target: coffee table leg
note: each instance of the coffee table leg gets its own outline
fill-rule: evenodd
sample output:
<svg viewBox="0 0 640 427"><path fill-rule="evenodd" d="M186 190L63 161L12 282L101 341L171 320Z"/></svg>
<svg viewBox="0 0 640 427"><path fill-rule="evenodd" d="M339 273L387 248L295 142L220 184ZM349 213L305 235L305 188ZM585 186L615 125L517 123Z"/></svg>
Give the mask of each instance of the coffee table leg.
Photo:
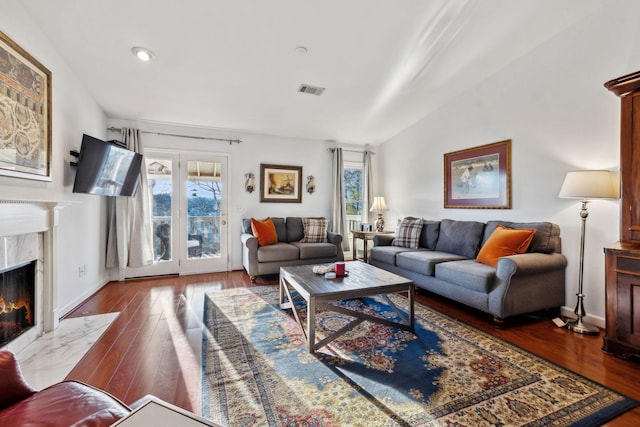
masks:
<svg viewBox="0 0 640 427"><path fill-rule="evenodd" d="M409 317L411 330L415 332L414 310L414 304L415 286L411 285L408 292Z"/></svg>
<svg viewBox="0 0 640 427"><path fill-rule="evenodd" d="M315 351L315 319L316 311L315 302L315 298L310 297L307 303L307 348L310 354Z"/></svg>

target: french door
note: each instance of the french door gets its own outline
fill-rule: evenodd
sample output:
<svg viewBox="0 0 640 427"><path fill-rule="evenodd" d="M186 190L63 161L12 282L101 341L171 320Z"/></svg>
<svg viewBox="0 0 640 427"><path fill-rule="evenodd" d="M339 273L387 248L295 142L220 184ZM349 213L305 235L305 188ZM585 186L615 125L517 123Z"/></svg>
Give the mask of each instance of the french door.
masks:
<svg viewBox="0 0 640 427"><path fill-rule="evenodd" d="M200 152L175 152L160 150L145 150L145 162L152 201L152 223L154 239L154 262L151 266L127 269L127 277L135 277L172 274L191 274L207 272L229 271L227 239L227 157Z"/></svg>

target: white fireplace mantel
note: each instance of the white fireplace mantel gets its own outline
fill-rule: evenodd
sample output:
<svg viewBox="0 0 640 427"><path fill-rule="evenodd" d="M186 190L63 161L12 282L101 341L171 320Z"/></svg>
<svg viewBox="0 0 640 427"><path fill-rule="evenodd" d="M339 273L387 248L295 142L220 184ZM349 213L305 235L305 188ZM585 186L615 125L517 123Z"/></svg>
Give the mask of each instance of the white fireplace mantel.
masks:
<svg viewBox="0 0 640 427"><path fill-rule="evenodd" d="M14 236L32 233L43 233L43 293L42 310L38 315L42 316L40 324L44 332L52 331L58 327L59 319L57 312L57 274L56 269L58 252L58 236L59 214L61 210L68 206L79 202L67 201L35 200L21 199L0 199L0 237Z"/></svg>

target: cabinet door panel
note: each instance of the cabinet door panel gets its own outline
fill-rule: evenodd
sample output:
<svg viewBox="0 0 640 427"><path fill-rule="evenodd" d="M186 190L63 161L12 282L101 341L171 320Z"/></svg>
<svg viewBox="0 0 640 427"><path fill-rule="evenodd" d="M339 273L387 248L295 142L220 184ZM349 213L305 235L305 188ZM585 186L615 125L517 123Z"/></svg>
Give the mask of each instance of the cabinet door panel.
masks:
<svg viewBox="0 0 640 427"><path fill-rule="evenodd" d="M621 216L621 241L640 241L640 197L640 175L634 170L640 162L640 93L623 98L622 103L621 132L621 177L622 193Z"/></svg>
<svg viewBox="0 0 640 427"><path fill-rule="evenodd" d="M618 310L616 314L616 338L621 341L629 343L636 346L640 346L640 277L634 275L624 274L619 274L617 284L617 306Z"/></svg>

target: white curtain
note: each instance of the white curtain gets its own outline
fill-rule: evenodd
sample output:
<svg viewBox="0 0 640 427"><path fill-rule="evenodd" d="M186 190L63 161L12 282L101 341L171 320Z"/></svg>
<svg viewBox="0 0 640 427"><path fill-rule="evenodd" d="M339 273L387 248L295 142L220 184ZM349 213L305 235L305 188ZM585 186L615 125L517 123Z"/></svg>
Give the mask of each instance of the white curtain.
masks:
<svg viewBox="0 0 640 427"><path fill-rule="evenodd" d="M363 154L363 196L362 194L363 202L363 207L361 215L361 223L369 223L369 210L373 201L372 157L373 152L366 150Z"/></svg>
<svg viewBox="0 0 640 427"><path fill-rule="evenodd" d="M137 192L134 197L110 197L107 205L108 213L107 249L106 268L119 267L119 280L124 280L126 267L140 267L152 264L154 259L153 248L153 236L151 216L151 196L148 185L145 163L143 160L141 167ZM127 148L140 154L144 154L139 129L121 128L121 140Z"/></svg>
<svg viewBox="0 0 640 427"><path fill-rule="evenodd" d="M333 192L332 209L332 231L335 232L340 233L343 237L342 245L343 251L350 251L346 215L346 206L344 194L344 170L342 148L335 148L333 152L333 184L332 188Z"/></svg>

